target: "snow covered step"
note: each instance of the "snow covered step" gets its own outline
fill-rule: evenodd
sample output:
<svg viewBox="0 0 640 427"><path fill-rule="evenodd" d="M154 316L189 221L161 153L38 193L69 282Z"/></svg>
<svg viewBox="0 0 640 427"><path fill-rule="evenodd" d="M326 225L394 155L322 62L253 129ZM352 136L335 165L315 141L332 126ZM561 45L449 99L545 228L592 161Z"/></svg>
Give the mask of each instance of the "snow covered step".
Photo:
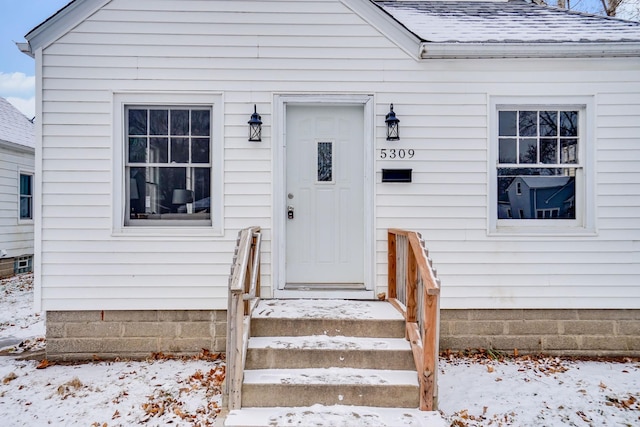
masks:
<svg viewBox="0 0 640 427"><path fill-rule="evenodd" d="M379 301L322 300L299 299L301 300L260 300L252 315L251 330L251 336L307 336L314 335L376 337L404 337L405 331L404 318L389 302Z"/></svg>
<svg viewBox="0 0 640 427"><path fill-rule="evenodd" d="M249 339L246 363L246 369L289 368L317 368L342 367L411 370L415 368L409 342L403 338L380 338L316 335L312 336L303 336L253 337Z"/></svg>
<svg viewBox="0 0 640 427"><path fill-rule="evenodd" d="M311 406L315 404L328 405L344 405L417 408L419 404L419 390L416 371L407 370L393 370L334 368L290 369L267 369L245 370L242 391L242 407Z"/></svg>
<svg viewBox="0 0 640 427"><path fill-rule="evenodd" d="M447 427L448 425L439 413L434 411L428 412L422 411L412 408L386 408L336 405L332 406L314 405L305 407L250 408L244 408L232 411L228 414L224 425L228 427L240 427L253 426L257 427L286 426L346 426L355 427L359 426L392 427L402 426L425 427Z"/></svg>

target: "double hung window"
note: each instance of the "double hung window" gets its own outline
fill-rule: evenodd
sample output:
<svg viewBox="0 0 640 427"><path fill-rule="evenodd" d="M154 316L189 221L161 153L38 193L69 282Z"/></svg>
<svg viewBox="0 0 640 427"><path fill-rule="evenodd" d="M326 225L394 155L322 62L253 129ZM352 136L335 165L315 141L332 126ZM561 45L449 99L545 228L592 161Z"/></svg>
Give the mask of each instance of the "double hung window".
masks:
<svg viewBox="0 0 640 427"><path fill-rule="evenodd" d="M492 197L492 217L493 230L516 230L519 226L525 230L558 228L585 229L592 216L587 211L590 201L589 192L586 185L588 174L592 171L587 171L586 109L584 105L501 105L496 103L493 158L495 162Z"/></svg>
<svg viewBox="0 0 640 427"><path fill-rule="evenodd" d="M20 220L33 220L33 174L29 173L20 172L19 177L19 216Z"/></svg>
<svg viewBox="0 0 640 427"><path fill-rule="evenodd" d="M125 173L126 205L125 225L211 225L212 129L212 109L204 107L127 105L125 109L125 130L126 134Z"/></svg>

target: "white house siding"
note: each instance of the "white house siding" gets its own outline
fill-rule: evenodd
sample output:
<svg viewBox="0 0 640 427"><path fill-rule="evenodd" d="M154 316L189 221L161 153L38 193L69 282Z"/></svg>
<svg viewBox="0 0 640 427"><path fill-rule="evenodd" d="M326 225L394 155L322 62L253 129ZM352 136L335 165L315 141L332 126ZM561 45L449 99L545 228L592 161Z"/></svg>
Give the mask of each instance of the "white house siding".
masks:
<svg viewBox="0 0 640 427"><path fill-rule="evenodd" d="M262 280L266 297L271 288L272 261L272 119L274 94L315 93L375 95L376 157L382 148L416 149L413 160L376 162L376 291L386 289L386 229L391 226L422 231L443 281L442 308L640 308L639 206L640 64L639 59L549 60L414 60L338 1L218 1L114 0L44 50L42 56L42 298L44 310L226 309L227 279L237 229L256 224L264 229ZM114 202L112 175L113 135L113 91L212 92L224 94L224 235L219 237L113 236L112 206ZM489 125L491 96L593 96L596 121L590 144L595 144L596 234L576 237L488 236ZM380 184L380 169L390 167L413 167L413 184ZM401 141L386 142L383 118L392 102L401 121ZM248 118L255 103L264 123L262 143L251 143L246 140Z"/></svg>
<svg viewBox="0 0 640 427"><path fill-rule="evenodd" d="M12 149L0 144L0 250L5 250L7 258L33 255L34 244L33 221L19 220L19 175L21 171L30 173L34 172L34 159L33 150L26 147L22 149Z"/></svg>

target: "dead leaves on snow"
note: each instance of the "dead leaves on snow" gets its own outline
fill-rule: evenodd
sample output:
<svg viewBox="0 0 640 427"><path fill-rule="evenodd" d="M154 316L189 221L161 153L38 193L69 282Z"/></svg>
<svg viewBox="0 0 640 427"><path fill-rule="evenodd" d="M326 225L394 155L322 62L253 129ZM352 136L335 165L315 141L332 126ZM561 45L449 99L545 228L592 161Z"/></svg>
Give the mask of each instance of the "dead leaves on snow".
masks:
<svg viewBox="0 0 640 427"><path fill-rule="evenodd" d="M18 378L16 374L14 372L10 372L3 380L3 384L7 384L16 379L17 378Z"/></svg>
<svg viewBox="0 0 640 427"><path fill-rule="evenodd" d="M206 426L212 425L215 418L220 409L214 397L222 393L221 387L225 376L225 367L219 365L206 372L198 370L184 380L178 381L180 386L176 394L166 390L156 391L153 396L148 396L149 401L142 404L145 415L141 422L145 423L155 417L159 417L170 414L195 425ZM203 405L191 412L187 409L183 399L193 393L203 393L204 394Z"/></svg>
<svg viewBox="0 0 640 427"><path fill-rule="evenodd" d="M621 397L623 398L612 396L606 396L606 400L608 400L604 403L608 406L614 406L621 409L630 410L635 410L640 411L640 401L638 397L631 395L627 397Z"/></svg>
<svg viewBox="0 0 640 427"><path fill-rule="evenodd" d="M515 413L499 414L495 414L489 418L487 416L487 407L485 406L481 415L473 415L466 409L454 413L452 417L450 417L451 427L471 427L489 425L499 427L514 425L515 417Z"/></svg>
<svg viewBox="0 0 640 427"><path fill-rule="evenodd" d="M57 389L57 394L62 396L62 401L70 396L75 396L75 391L82 389L84 385L79 378L75 377L73 379L61 385Z"/></svg>

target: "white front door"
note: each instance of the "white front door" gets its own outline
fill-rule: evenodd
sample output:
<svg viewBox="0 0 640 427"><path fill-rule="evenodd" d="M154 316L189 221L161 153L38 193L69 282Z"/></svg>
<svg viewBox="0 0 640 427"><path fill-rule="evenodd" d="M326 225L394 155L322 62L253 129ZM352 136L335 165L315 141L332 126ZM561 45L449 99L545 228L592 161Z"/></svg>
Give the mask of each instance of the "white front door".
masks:
<svg viewBox="0 0 640 427"><path fill-rule="evenodd" d="M285 225L286 240L285 289L364 289L365 275L365 243L364 158L364 107L360 105L315 105L291 104L286 106L285 191L287 207Z"/></svg>

